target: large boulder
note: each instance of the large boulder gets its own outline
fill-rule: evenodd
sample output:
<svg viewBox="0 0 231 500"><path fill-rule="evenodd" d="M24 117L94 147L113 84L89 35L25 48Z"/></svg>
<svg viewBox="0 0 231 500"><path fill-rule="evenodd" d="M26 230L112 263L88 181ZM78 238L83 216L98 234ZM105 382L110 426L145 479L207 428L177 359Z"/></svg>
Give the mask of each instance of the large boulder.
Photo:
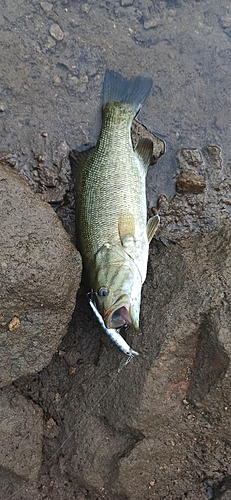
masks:
<svg viewBox="0 0 231 500"><path fill-rule="evenodd" d="M76 295L81 275L81 258L71 242L60 221L50 206L39 198L19 175L11 169L0 164L0 302L1 306L0 315L0 361L1 365L0 380L0 387L5 386L20 376L41 370L50 360L65 333L75 307Z"/></svg>

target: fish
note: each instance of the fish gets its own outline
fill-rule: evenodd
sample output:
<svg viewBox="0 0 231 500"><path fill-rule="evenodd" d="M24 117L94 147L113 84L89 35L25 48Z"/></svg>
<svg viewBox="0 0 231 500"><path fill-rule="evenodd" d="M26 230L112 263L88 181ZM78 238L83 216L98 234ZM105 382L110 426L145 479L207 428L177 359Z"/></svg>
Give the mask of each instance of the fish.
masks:
<svg viewBox="0 0 231 500"><path fill-rule="evenodd" d="M147 221L146 190L146 176L153 152L152 140L141 138L134 150L131 139L131 124L151 90L152 78L139 76L127 79L113 70L106 70L103 85L103 111L101 131L95 146L84 152L72 150L69 156L75 184L76 214L76 229L77 247L82 256L84 272L94 300L94 304L103 320L105 328L116 331L126 325L132 325L135 330L139 330L140 303L142 286L146 278L149 246L159 224L159 216L155 215Z"/></svg>

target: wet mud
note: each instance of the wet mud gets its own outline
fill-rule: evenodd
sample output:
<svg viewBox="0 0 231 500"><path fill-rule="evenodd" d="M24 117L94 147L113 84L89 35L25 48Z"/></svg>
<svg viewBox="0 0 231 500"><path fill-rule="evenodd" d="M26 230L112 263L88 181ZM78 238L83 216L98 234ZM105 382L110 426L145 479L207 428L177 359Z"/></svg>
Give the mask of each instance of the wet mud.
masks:
<svg viewBox="0 0 231 500"><path fill-rule="evenodd" d="M3 170L7 169L27 182L24 219L20 207L10 201L18 199L17 182L4 190L5 202L1 204L0 233L9 235L7 258L9 273L5 275L4 261L0 253L5 298L9 298L8 306L1 298L0 329L5 377L1 388L0 499L5 500L84 500L165 500L231 498L230 477L231 436L230 309L231 262L230 258L231 120L231 10L226 1L182 1L121 0L113 2L55 1L1 0L0 121L0 162ZM154 160L147 177L147 205L149 214L160 213L161 224L151 245L147 279L143 287L140 330L138 334L129 329L122 333L127 341L141 355L125 366L126 358L110 341L101 330L87 303L86 290L82 284L78 291L75 311L68 328L80 279L81 262L71 243L75 243L73 185L68 157L70 149L88 147L94 143L100 128L102 83L106 67L120 72L125 76L145 75L153 77L153 88L133 127L133 142L141 134L154 134ZM41 264L35 255L33 263L36 279L32 284L28 269L28 259L37 247L43 252L47 238L50 242L49 260L44 259L40 293L49 306L37 333L36 324L41 313L37 286ZM14 244L15 229L19 229L22 220L20 252ZM28 335L20 341L19 335L25 322L28 326ZM18 366L23 366L22 372L14 372ZM7 227L7 213L12 213ZM26 226L26 209L30 214ZM38 337L39 347L32 342ZM13 210L18 211L14 223ZM41 206L45 212L40 220Z"/></svg>

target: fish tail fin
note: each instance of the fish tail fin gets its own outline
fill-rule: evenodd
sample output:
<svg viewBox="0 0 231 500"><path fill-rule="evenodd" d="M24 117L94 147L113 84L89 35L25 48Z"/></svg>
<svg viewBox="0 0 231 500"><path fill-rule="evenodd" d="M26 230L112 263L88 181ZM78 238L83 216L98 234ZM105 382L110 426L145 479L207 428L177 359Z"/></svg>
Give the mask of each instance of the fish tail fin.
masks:
<svg viewBox="0 0 231 500"><path fill-rule="evenodd" d="M118 102L123 103L128 105L134 113L134 116L138 112L141 106L147 97L151 89L152 85L152 79L147 77L137 76L139 77L134 77L128 80L124 78L121 74L111 70L106 70L104 79L103 90L103 106L110 102Z"/></svg>

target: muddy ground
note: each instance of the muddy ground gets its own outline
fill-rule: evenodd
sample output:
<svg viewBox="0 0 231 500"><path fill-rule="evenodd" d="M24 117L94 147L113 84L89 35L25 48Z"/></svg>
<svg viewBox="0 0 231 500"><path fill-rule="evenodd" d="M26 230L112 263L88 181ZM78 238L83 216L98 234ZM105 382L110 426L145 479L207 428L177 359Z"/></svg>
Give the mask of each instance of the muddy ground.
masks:
<svg viewBox="0 0 231 500"><path fill-rule="evenodd" d="M231 498L230 333L231 236L230 229L231 197L230 153L231 89L231 10L226 1L176 1L126 0L107 2L1 0L0 118L1 122L1 188L11 201L1 205L1 249L7 252L5 233L9 236L8 254L1 254L1 297L0 334L4 373L1 392L0 499L51 500L142 500ZM147 181L147 201L149 214L157 212L161 215L161 225L151 246L147 280L143 288L140 331L137 335L130 329L123 334L140 356L126 365L124 356L104 335L89 309L84 288L80 286L73 318L67 330L66 323L74 308L75 291L80 281L80 259L65 234L65 230L74 244L74 196L68 156L69 149L94 143L100 127L102 83L106 67L121 72L126 76L141 74L153 77L152 91L138 118L166 144L166 152L149 171ZM32 191L23 187L25 206L23 223L20 227L19 181L12 177L12 170L25 179ZM46 338L38 320L44 313L44 305L51 317ZM25 220L26 209L29 222L38 214L38 226L33 226L33 234ZM49 221L43 229L43 209ZM15 190L5 189L11 178ZM53 245L52 233L61 247ZM58 217L53 218L48 202ZM18 211L14 228L14 210ZM19 252L14 244L16 235ZM3 218L9 212L11 219Z"/></svg>

